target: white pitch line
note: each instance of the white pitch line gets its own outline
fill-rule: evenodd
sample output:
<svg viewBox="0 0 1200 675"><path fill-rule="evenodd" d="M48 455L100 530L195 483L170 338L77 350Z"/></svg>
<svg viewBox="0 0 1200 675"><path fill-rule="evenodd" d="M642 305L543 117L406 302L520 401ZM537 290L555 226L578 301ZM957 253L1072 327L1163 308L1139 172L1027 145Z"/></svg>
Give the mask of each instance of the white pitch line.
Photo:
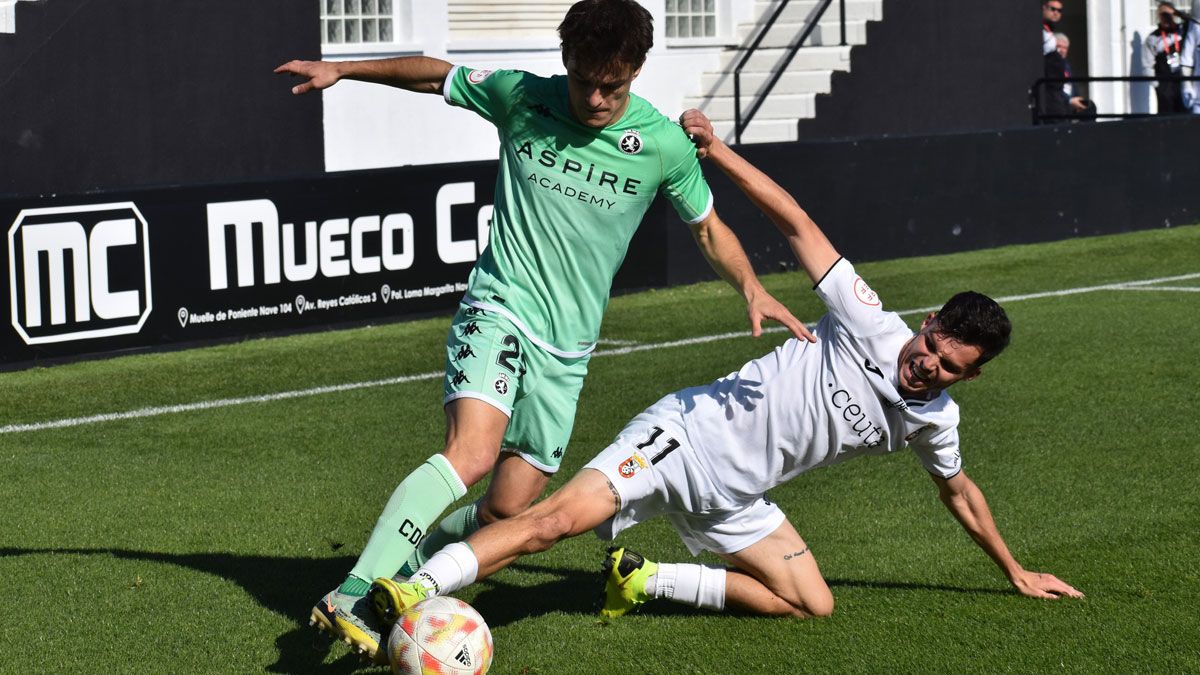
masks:
<svg viewBox="0 0 1200 675"><path fill-rule="evenodd" d="M186 404L143 408L125 412L101 414L83 417L61 419L47 422L8 425L0 428L0 434L63 428L103 422L149 417L168 414L220 408L255 403L263 403L330 393L334 393L439 378L443 376L445 372L439 372L402 376L378 380L317 387L307 389L252 396L204 401Z"/></svg>
<svg viewBox="0 0 1200 675"><path fill-rule="evenodd" d="M150 417L168 414L207 410L256 403L265 403L296 398L437 379L445 375L442 371L369 381L332 385L252 396L222 399L175 405L142 408L124 412L110 413L33 423L13 424L0 427L0 435L71 427L106 422ZM1050 297L1058 297L1107 290L1160 290L1146 287L1156 284L1200 278L1200 273L1183 275L1001 297L995 299L1002 303ZM633 344L615 349L595 351L594 356L618 356L638 352L699 344L747 336L745 331L732 332L656 343ZM941 305L907 310L896 312L902 316L926 313L940 309ZM772 333L787 330L782 327L772 327L763 330Z"/></svg>
<svg viewBox="0 0 1200 675"><path fill-rule="evenodd" d="M1168 286L1138 286L1136 287L1125 287L1118 290L1127 291L1161 291L1184 292L1200 292L1200 287Z"/></svg>

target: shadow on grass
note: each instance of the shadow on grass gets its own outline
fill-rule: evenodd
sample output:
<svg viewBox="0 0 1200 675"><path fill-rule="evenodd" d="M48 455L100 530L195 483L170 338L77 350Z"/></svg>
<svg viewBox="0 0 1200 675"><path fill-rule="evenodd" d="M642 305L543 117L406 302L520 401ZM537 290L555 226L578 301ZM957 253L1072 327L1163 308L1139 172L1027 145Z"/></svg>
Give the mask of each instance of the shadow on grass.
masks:
<svg viewBox="0 0 1200 675"><path fill-rule="evenodd" d="M826 580L827 585L832 588L844 587L851 588L860 588L886 590L913 590L972 594L988 594L1009 595L1015 592L1011 589L989 588L970 588L933 584L926 584L906 582L889 582L853 580L832 578Z"/></svg>
<svg viewBox="0 0 1200 675"><path fill-rule="evenodd" d="M275 639L279 657L266 671L281 673L350 673L365 667L350 652L330 663L324 663L331 644L330 640L306 625L314 601L353 566L355 558L351 556L328 558L293 558L213 553L175 554L117 549L87 548L0 548L0 557L53 554L68 555L108 555L116 558L172 564L215 575L239 584L264 607L296 622L296 627ZM553 575L556 579L531 586L511 584L493 577L477 582L480 589L471 602L493 628L554 612L595 615L603 588L600 575L595 571L516 564L510 570L534 574ZM850 587L889 590L916 590L978 594L1006 594L1012 591L989 588L971 588L915 583L829 579L830 587ZM688 606L666 602L657 602L646 608L646 613L664 616L682 616L710 613Z"/></svg>
<svg viewBox="0 0 1200 675"><path fill-rule="evenodd" d="M288 673L350 673L364 668L358 658L349 652L333 662L324 663L331 646L331 640L306 625L315 600L353 566L355 557L315 558L294 558L208 553L175 554L117 549L67 548L30 549L0 548L0 557L51 554L74 555L107 555L121 559L172 564L215 575L239 584L262 606L296 622L295 628L277 637L275 641L279 656L277 662L267 667L267 672Z"/></svg>
<svg viewBox="0 0 1200 675"><path fill-rule="evenodd" d="M0 548L0 557L36 555L105 555L120 559L172 564L221 577L242 586L260 605L296 622L296 627L275 639L279 657L266 671L281 673L348 673L365 668L356 656L349 653L330 663L324 663L331 646L331 640L306 625L313 603L353 566L356 557L295 558L209 553L178 554L99 548ZM530 587L510 584L490 578L478 583L482 589L471 602L494 628L527 618L554 612L589 614L596 612L599 584L598 573L571 569L554 569L525 565L514 565L510 569L557 576L555 580Z"/></svg>

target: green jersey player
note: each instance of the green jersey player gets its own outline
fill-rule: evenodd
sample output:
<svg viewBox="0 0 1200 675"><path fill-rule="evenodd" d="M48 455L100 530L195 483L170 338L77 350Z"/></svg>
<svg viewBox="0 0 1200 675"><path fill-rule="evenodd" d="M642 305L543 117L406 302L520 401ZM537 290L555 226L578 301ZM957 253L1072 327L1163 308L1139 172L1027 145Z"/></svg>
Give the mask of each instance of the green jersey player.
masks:
<svg viewBox="0 0 1200 675"><path fill-rule="evenodd" d="M761 287L735 236L713 212L711 195L686 134L629 90L652 44L652 16L633 0L582 0L571 7L559 28L566 76L544 78L526 72L475 70L424 56L353 62L290 62L275 70L307 78L292 91L299 94L332 86L342 78L373 82L444 96L448 103L474 111L497 127L502 147L489 245L473 271L447 343L444 407L448 426L445 447L401 481L385 507L357 563L343 583L313 607L312 622L367 655L378 656L379 629L365 599L371 579L393 577L405 563L414 570L423 560L417 547L432 552L488 523L524 512L559 466L573 423L576 404L615 274L638 224L656 194L663 194L689 226L708 261L746 299L752 331L757 336L763 318L781 322L799 338L813 339L805 327ZM493 477L483 499L449 514L427 538L441 512L491 471Z"/></svg>

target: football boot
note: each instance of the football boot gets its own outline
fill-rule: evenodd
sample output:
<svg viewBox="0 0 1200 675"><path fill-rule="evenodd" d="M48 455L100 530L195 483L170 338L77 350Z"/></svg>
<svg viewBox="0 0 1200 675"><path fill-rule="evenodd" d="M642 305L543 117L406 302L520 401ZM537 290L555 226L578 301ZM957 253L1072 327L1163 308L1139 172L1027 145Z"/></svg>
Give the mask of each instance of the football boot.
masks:
<svg viewBox="0 0 1200 675"><path fill-rule="evenodd" d="M603 571L606 581L601 616L607 618L621 617L652 598L645 590L647 580L658 571L658 563L647 560L639 554L624 548L615 548L608 549L608 556L604 563Z"/></svg>

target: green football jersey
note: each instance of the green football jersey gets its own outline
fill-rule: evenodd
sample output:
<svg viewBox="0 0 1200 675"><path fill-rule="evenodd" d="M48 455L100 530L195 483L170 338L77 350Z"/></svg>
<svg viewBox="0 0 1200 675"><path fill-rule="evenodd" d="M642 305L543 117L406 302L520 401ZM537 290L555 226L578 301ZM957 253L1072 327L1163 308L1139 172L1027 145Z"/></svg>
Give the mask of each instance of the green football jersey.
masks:
<svg viewBox="0 0 1200 675"><path fill-rule="evenodd" d="M478 113L497 127L501 145L493 218L487 247L472 270L465 302L506 315L537 344L560 356L577 357L592 351L609 298L613 278L624 258L631 238L656 194L661 191L684 220L694 224L709 215L713 199L695 156L695 148L680 127L634 94L619 122L604 129L589 128L576 121L569 110L566 75L547 78L516 70L489 71L455 67L447 78L443 93L447 101Z"/></svg>

